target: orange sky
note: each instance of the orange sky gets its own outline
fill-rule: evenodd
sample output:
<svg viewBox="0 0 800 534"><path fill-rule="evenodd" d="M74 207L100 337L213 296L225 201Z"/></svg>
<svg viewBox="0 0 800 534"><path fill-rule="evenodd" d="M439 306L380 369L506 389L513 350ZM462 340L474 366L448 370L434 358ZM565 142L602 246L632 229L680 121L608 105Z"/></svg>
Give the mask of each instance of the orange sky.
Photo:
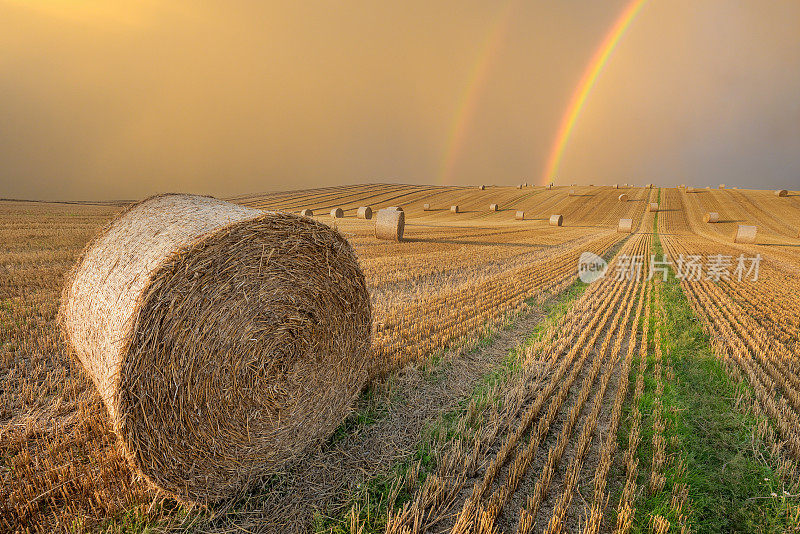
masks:
<svg viewBox="0 0 800 534"><path fill-rule="evenodd" d="M538 182L572 93L597 48L628 1L494 1L312 2L149 0L0 0L0 197L55 199L130 199L165 191L189 191L221 195L358 182L440 183L446 166L452 184ZM724 184L748 187L800 187L800 2L652 0L643 7L598 78L566 146L558 178L561 182L596 183Z"/></svg>

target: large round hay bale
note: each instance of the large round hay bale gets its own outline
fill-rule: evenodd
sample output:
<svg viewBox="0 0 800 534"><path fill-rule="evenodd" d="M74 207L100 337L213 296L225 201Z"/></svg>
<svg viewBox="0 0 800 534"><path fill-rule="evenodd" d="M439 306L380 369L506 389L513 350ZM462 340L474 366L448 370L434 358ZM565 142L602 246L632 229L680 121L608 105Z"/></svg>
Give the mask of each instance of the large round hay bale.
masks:
<svg viewBox="0 0 800 534"><path fill-rule="evenodd" d="M651 212L655 212L659 211L659 207L658 203L652 202L648 204L648 211Z"/></svg>
<svg viewBox="0 0 800 534"><path fill-rule="evenodd" d="M614 189L619 189L619 184L613 184L612 187Z"/></svg>
<svg viewBox="0 0 800 534"><path fill-rule="evenodd" d="M618 229L616 230L621 233L631 233L632 231L633 220L629 218L619 219Z"/></svg>
<svg viewBox="0 0 800 534"><path fill-rule="evenodd" d="M774 192L775 196L781 197L785 197L788 195L788 191L784 189L780 189L782 190L777 190Z"/></svg>
<svg viewBox="0 0 800 534"><path fill-rule="evenodd" d="M707 223L715 223L719 222L720 218L719 213L715 212L707 212L704 216L703 220Z"/></svg>
<svg viewBox="0 0 800 534"><path fill-rule="evenodd" d="M459 205L451 205L450 210L453 213L459 213Z"/></svg>
<svg viewBox="0 0 800 534"><path fill-rule="evenodd" d="M425 203L423 206L423 210L426 211L430 211L431 209L431 205L429 203Z"/></svg>
<svg viewBox="0 0 800 534"><path fill-rule="evenodd" d="M390 240L400 242L403 238L405 218L404 212L393 207L378 210L376 218L375 229L376 238L386 240Z"/></svg>
<svg viewBox="0 0 800 534"><path fill-rule="evenodd" d="M314 213L313 214L313 210L309 209L304 209L299 212L299 213L301 216L308 217L312 217Z"/></svg>
<svg viewBox="0 0 800 534"><path fill-rule="evenodd" d="M398 206L389 206L391 207L382 208L384 209L402 212L404 212L403 208Z"/></svg>
<svg viewBox="0 0 800 534"><path fill-rule="evenodd" d="M524 220L524 211L520 210L515 212L515 220Z"/></svg>
<svg viewBox="0 0 800 534"><path fill-rule="evenodd" d="M562 226L563 222L563 216L560 214L554 214L550 216L549 223L550 226Z"/></svg>
<svg viewBox="0 0 800 534"><path fill-rule="evenodd" d="M618 201L623 202L628 202L630 196L624 193L618 196Z"/></svg>
<svg viewBox="0 0 800 534"><path fill-rule="evenodd" d="M690 193L695 192L695 188L691 186L685 188L685 192Z"/></svg>
<svg viewBox="0 0 800 534"><path fill-rule="evenodd" d="M331 210L330 215L333 218L341 218L345 215L344 214L343 210L340 208L335 208Z"/></svg>
<svg viewBox="0 0 800 534"><path fill-rule="evenodd" d="M283 213L266 213L208 197L162 194L134 205L109 224L84 252L65 284L58 320L76 356L99 391L127 459L149 482L182 500L209 504L235 495L253 481L281 470L289 460L328 437L346 416L373 366L370 345L371 309L365 280L351 246L338 232L311 219Z"/></svg>
<svg viewBox="0 0 800 534"><path fill-rule="evenodd" d="M477 188L480 190L485 190L485 185L481 185Z"/></svg>
<svg viewBox="0 0 800 534"><path fill-rule="evenodd" d="M494 203L489 205L489 210L492 211L496 212L500 209L499 208L498 204Z"/></svg>
<svg viewBox="0 0 800 534"><path fill-rule="evenodd" d="M357 216L359 219L363 219L368 220L372 218L372 208L368 206L363 206L358 208L357 212Z"/></svg>
<svg viewBox="0 0 800 534"><path fill-rule="evenodd" d="M743 243L750 244L755 243L756 239L757 231L757 226L745 225L738 225L736 231L734 235L734 243Z"/></svg>

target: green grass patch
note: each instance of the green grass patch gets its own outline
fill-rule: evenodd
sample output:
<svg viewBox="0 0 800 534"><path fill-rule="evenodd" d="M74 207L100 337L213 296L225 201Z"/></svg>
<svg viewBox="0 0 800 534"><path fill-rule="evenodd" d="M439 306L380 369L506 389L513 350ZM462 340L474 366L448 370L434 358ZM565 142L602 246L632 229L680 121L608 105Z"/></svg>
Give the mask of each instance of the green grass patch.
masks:
<svg viewBox="0 0 800 534"><path fill-rule="evenodd" d="M666 483L662 491L651 495L646 492L652 460L652 409L655 386L649 364L644 394L638 407L643 415L641 444L638 452L640 464L640 485L645 491L637 501L634 532L649 532L649 519L652 514L660 514L676 525L677 519L670 506L673 485L682 482L688 484L689 498L683 512L692 531L716 533L741 532L785 532L797 528L793 498L785 493L781 482L770 464L768 447L753 433L759 422L756 417L737 408L735 399L751 393L748 384L734 382L727 373L723 364L712 352L709 338L691 307L673 271L663 285L662 300L666 313L665 322L655 326L661 329L664 360L674 368L674 380L670 381L664 372L663 415L667 422L665 433L668 457L665 469ZM660 258L663 251L657 233L652 251ZM685 469L679 472L670 457L681 457ZM673 435L677 440L676 445L669 444Z"/></svg>

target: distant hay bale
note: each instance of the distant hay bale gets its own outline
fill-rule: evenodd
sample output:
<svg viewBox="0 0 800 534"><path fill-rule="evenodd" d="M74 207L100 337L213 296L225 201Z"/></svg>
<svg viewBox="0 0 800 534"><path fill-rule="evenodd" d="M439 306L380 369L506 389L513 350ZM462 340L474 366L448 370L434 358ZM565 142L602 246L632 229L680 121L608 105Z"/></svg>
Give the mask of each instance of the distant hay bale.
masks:
<svg viewBox="0 0 800 534"><path fill-rule="evenodd" d="M312 217L313 215L313 210L309 209L304 209L299 212L299 213L301 216L308 217Z"/></svg>
<svg viewBox="0 0 800 534"><path fill-rule="evenodd" d="M651 212L658 212L659 210L659 204L657 203L652 202L648 204L648 211Z"/></svg>
<svg viewBox="0 0 800 534"><path fill-rule="evenodd" d="M430 211L431 209L431 205L429 203L425 203L424 205L423 203L423 211Z"/></svg>
<svg viewBox="0 0 800 534"><path fill-rule="evenodd" d="M563 222L563 216L560 214L554 214L550 216L549 223L550 226L562 226Z"/></svg>
<svg viewBox="0 0 800 534"><path fill-rule="evenodd" d="M722 183L723 184L719 184L719 189L724 189L726 188L726 184Z"/></svg>
<svg viewBox="0 0 800 534"><path fill-rule="evenodd" d="M518 210L515 214L515 219L518 220L524 220L524 211Z"/></svg>
<svg viewBox="0 0 800 534"><path fill-rule="evenodd" d="M459 205L451 205L450 210L453 213L459 213Z"/></svg>
<svg viewBox="0 0 800 534"><path fill-rule="evenodd" d="M477 188L480 190L485 190L485 185L481 185Z"/></svg>
<svg viewBox="0 0 800 534"><path fill-rule="evenodd" d="M756 239L757 231L757 226L743 225L738 225L736 231L734 235L734 243L741 243L750 244L755 243Z"/></svg>
<svg viewBox="0 0 800 534"><path fill-rule="evenodd" d="M374 366L371 348L371 306L365 280L351 245L335 230L312 219L284 213L267 213L211 198L191 195L160 195L131 206L108 225L85 250L65 283L58 320L75 356L97 387L126 458L150 483L184 501L211 503L235 496L253 482L283 470L287 462L328 438L344 419Z"/></svg>
<svg viewBox="0 0 800 534"><path fill-rule="evenodd" d="M528 183L526 182L524 182L523 185L524 187L528 187Z"/></svg>
<svg viewBox="0 0 800 534"><path fill-rule="evenodd" d="M647 185L646 183L646 188L652 189L653 188L653 184L652 183L648 183Z"/></svg>
<svg viewBox="0 0 800 534"><path fill-rule="evenodd" d="M780 197L784 197L788 196L788 191L784 189L780 189L782 190L777 190L774 192L775 196Z"/></svg>
<svg viewBox="0 0 800 534"><path fill-rule="evenodd" d="M685 184L681 184L680 183L679 188L686 188L686 185Z"/></svg>
<svg viewBox="0 0 800 534"><path fill-rule="evenodd" d="M623 202L628 202L630 196L624 193L618 196L618 201Z"/></svg>
<svg viewBox="0 0 800 534"><path fill-rule="evenodd" d="M523 187L523 186L524 185L520 184L516 187L521 190Z"/></svg>
<svg viewBox="0 0 800 534"><path fill-rule="evenodd" d="M357 216L359 219L363 219L368 220L372 218L372 208L368 206L363 206L358 208L357 212Z"/></svg>
<svg viewBox="0 0 800 534"><path fill-rule="evenodd" d="M404 227L405 221L404 211L393 208L386 208L380 209L377 213L375 225L375 232L376 238L384 240L390 240L399 242L403 240Z"/></svg>
<svg viewBox="0 0 800 534"><path fill-rule="evenodd" d="M492 211L496 212L500 209L499 208L498 204L494 203L489 205L489 210Z"/></svg>
<svg viewBox="0 0 800 534"><path fill-rule="evenodd" d="M344 214L343 210L340 208L335 208L331 210L330 215L333 218L341 218L345 215Z"/></svg>
<svg viewBox="0 0 800 534"><path fill-rule="evenodd" d="M695 192L695 188L690 186L688 187L686 187L685 190L688 193Z"/></svg>
<svg viewBox="0 0 800 534"><path fill-rule="evenodd" d="M631 233L632 231L633 220L629 218L621 219L620 218L617 231L621 233Z"/></svg>
<svg viewBox="0 0 800 534"><path fill-rule="evenodd" d="M545 185L545 188L549 190L550 189L552 189L553 185L552 183Z"/></svg>
<svg viewBox="0 0 800 534"><path fill-rule="evenodd" d="M570 189L568 193L568 196L576 196L576 191L574 189Z"/></svg>
<svg viewBox="0 0 800 534"><path fill-rule="evenodd" d="M703 219L705 223L715 223L719 222L720 218L719 213L715 212L708 212L704 215Z"/></svg>

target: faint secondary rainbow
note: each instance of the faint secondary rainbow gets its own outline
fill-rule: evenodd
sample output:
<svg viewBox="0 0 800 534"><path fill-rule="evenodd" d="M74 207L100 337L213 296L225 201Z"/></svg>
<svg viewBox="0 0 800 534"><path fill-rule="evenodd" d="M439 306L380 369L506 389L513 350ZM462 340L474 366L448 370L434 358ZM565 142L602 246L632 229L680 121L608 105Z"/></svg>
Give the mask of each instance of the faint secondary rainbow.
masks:
<svg viewBox="0 0 800 534"><path fill-rule="evenodd" d="M438 180L439 184L445 185L451 182L455 165L464 143L467 131L475 114L482 90L487 80L492 62L501 48L506 34L513 9L519 0L509 0L504 8L500 10L492 23L482 46L468 77L467 82L457 104L453 122L449 130L444 158L441 164Z"/></svg>
<svg viewBox="0 0 800 534"><path fill-rule="evenodd" d="M546 184L554 180L558 172L563 154L573 129L590 93L603 69L618 43L647 0L632 0L621 13L593 56L573 94L569 104L560 124L558 132L548 158L547 166L542 179L542 184Z"/></svg>

